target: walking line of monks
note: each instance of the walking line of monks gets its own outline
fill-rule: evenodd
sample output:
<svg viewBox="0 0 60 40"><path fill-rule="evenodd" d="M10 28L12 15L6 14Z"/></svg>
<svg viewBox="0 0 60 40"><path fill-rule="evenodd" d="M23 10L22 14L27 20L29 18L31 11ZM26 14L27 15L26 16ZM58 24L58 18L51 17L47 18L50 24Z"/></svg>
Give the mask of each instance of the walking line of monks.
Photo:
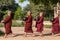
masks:
<svg viewBox="0 0 60 40"><path fill-rule="evenodd" d="M7 15L8 14L6 18L5 18L0 22L2 22L6 25L4 25L5 31L5 37L4 35L5 39L8 35L9 34L11 34L13 36L14 35L11 29L12 21L12 15L11 17L12 12L11 11L8 11ZM32 36L36 36L35 35L32 29L32 17L30 9L27 13L27 17L28 18L24 19L25 24L24 31L26 33L23 35L27 37L27 33L32 33ZM44 27L42 26L44 26L43 22L44 20L43 11L41 11L38 18L35 19L36 23L36 29L37 27L36 33L37 31L40 35L41 37L43 35L43 31L42 33ZM54 19L50 22L52 22L52 35L57 34L55 33L60 33L59 22L59 18L57 13L54 13Z"/></svg>

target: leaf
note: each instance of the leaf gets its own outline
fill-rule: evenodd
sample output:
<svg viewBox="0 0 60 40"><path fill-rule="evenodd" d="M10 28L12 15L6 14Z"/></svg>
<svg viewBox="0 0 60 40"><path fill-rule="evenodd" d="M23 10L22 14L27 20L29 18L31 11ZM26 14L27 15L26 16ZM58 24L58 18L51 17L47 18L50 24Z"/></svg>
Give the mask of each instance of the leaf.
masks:
<svg viewBox="0 0 60 40"><path fill-rule="evenodd" d="M23 2L27 0L19 0L19 2L23 3Z"/></svg>

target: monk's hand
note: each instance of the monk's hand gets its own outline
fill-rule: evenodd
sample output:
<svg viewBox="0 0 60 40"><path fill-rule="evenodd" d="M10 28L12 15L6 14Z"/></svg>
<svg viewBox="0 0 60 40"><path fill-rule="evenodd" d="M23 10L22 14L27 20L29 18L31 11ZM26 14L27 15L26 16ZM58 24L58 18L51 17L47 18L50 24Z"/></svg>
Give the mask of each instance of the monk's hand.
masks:
<svg viewBox="0 0 60 40"><path fill-rule="evenodd" d="M4 21L5 20L0 21L3 23Z"/></svg>

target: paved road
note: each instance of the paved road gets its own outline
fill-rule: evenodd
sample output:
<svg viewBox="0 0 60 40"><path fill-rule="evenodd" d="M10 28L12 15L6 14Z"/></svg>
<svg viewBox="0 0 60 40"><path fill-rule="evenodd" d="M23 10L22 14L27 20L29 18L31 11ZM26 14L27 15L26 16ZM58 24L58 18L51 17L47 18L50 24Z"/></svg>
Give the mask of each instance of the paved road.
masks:
<svg viewBox="0 0 60 40"><path fill-rule="evenodd" d="M29 37L23 37L24 32L24 28L22 27L12 27L13 32L16 34L16 37L11 37L9 34L8 38L3 38L1 35L0 40L60 40L60 36L59 35L51 36L50 32L51 34L51 29L45 28L44 27L43 35L44 33L43 37L38 36L38 33L36 33L36 28L33 27L34 32L36 35L37 36L33 37L30 35L27 36ZM3 32L4 30L3 26L2 28L0 28Z"/></svg>

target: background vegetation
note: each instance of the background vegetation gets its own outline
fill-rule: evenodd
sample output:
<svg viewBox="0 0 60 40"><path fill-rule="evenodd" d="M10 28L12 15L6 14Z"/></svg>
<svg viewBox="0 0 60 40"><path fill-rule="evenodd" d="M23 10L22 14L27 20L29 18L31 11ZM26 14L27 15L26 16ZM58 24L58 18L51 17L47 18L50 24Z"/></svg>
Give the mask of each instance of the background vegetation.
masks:
<svg viewBox="0 0 60 40"><path fill-rule="evenodd" d="M27 1L31 3L29 4L25 7L24 7L22 11L22 8L17 4L19 3L15 3L15 0L0 0L0 12L7 14L6 13L8 12L6 12L8 9L12 11L14 14L14 18L12 19L17 20L21 20L24 14L25 16L26 14L28 9L30 9L32 13L33 18L39 15L39 13L42 9L44 12L45 21L46 20L50 20L47 18L52 17L53 17L54 7L54 5L55 7L57 3L60 2L59 0L54 0L56 1L52 0L28 0ZM19 0L21 1L18 2L23 3L23 2L27 0ZM35 14L35 15L34 16L34 14ZM5 17L5 16L4 15L4 17Z"/></svg>
<svg viewBox="0 0 60 40"><path fill-rule="evenodd" d="M0 0L0 17L1 15L1 14L5 14L5 15L2 16L5 18L7 14L6 15L7 11L10 10L12 11L14 15L13 19L14 21L13 20L12 26L14 27L18 27L22 26L20 27L24 26L24 22L19 23L14 20L19 20L21 21L24 15L25 16L26 16L27 10L30 9L32 13L33 18L34 18L38 16L40 11L43 10L44 12L44 20L47 21L49 20L49 18L53 17L54 9L54 8L57 4L58 2L60 5L60 0L19 0L20 3L24 3L22 2L27 1L31 4L29 4L25 7L24 7L22 11L22 7L19 5L17 4L19 3L15 3L15 0ZM45 25L46 28L51 28L51 25ZM0 27L1 27L5 24L2 23L0 23ZM0 35L3 34L5 34L1 31L0 30Z"/></svg>

